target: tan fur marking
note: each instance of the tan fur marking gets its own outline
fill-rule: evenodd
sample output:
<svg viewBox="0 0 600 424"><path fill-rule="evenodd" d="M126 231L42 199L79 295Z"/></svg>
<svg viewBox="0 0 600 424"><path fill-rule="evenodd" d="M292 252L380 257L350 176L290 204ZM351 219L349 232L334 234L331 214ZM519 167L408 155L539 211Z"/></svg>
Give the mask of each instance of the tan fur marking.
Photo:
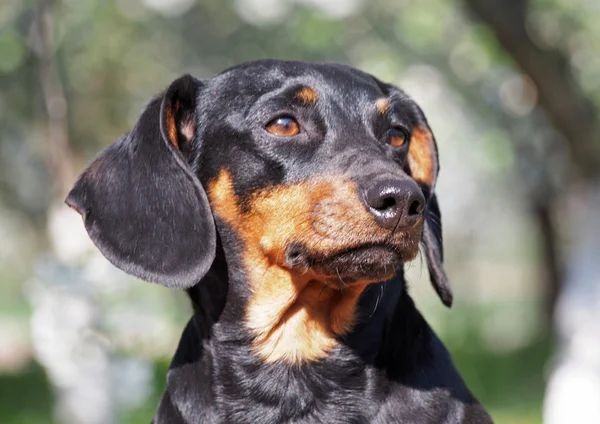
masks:
<svg viewBox="0 0 600 424"><path fill-rule="evenodd" d="M388 112L390 104L389 99L385 98L380 98L375 102L377 111L379 114L384 115Z"/></svg>
<svg viewBox="0 0 600 424"><path fill-rule="evenodd" d="M408 159L411 172L413 179L419 183L433 187L437 177L437 166L436 153L433 135L426 127L417 127L413 130L409 150Z"/></svg>
<svg viewBox="0 0 600 424"><path fill-rule="evenodd" d="M361 293L372 280L347 285L343 292L327 285L327 279L311 270L303 273L286 268L284 261L285 248L291 239L301 241L322 252L333 251L363 241L377 230L369 224L375 220L363 208L351 203L357 196L351 183L322 181L278 187L257 193L248 203L249 213L242 213L234 192L230 174L224 171L209 184L209 196L214 213L230 225L243 241L243 258L252 293L246 312L246 324L255 336L254 347L256 354L267 362L283 361L297 363L324 358L337 344L336 336L346 334L353 324L356 304ZM327 214L314 211L320 205L327 208ZM315 213L323 218L315 223L310 217ZM348 225L352 225L354 231L348 231ZM321 226L319 234L314 225ZM332 230L339 237L331 237Z"/></svg>
<svg viewBox="0 0 600 424"><path fill-rule="evenodd" d="M301 87L296 93L296 97L302 104L307 105L312 105L316 103L318 99L318 93L311 88L307 87Z"/></svg>
<svg viewBox="0 0 600 424"><path fill-rule="evenodd" d="M174 108L170 103L166 109L166 116L167 134L171 143L177 148L179 148L177 133L177 128L175 120L175 114L177 110L177 103Z"/></svg>

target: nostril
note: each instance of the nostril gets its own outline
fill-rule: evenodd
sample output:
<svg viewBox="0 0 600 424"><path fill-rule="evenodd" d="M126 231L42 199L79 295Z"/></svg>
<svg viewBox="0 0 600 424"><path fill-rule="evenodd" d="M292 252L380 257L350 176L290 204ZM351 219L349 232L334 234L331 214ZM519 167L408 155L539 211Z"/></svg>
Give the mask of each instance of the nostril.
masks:
<svg viewBox="0 0 600 424"><path fill-rule="evenodd" d="M419 200L413 200L410 204L408 211L408 216L413 216L418 215L422 213L424 209L424 207L423 203Z"/></svg>
<svg viewBox="0 0 600 424"><path fill-rule="evenodd" d="M377 205L373 206L373 209L375 209L379 211L384 211L392 208L396 206L397 202L395 198L393 197L386 197L382 199L381 200Z"/></svg>
<svg viewBox="0 0 600 424"><path fill-rule="evenodd" d="M375 218L379 225L385 228L402 231L407 228L412 226L420 219L425 208L425 200L421 191L417 185L412 181L408 179L404 180L399 179L397 180L385 180L376 182L367 189L364 193L363 200L369 211Z"/></svg>

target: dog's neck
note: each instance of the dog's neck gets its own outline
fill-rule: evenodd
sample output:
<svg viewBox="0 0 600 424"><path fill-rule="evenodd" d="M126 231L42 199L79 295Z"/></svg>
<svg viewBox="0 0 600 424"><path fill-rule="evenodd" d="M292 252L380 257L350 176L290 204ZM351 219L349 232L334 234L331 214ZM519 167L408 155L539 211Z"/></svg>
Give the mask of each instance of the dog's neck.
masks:
<svg viewBox="0 0 600 424"><path fill-rule="evenodd" d="M349 333L355 321L357 303L363 291L372 281L361 281L345 284L336 268L337 275L325 275L313 268L293 265L286 259L291 240L303 240L302 237L317 237L305 217L323 194L334 189L328 186L293 184L262 192L258 191L248 198L240 198L236 192L231 174L225 169L219 175L208 183L208 193L227 264L230 268L227 276L229 290L223 317L235 316L231 321L237 326L245 329L251 341L251 354L265 363L285 362L289 365L296 365L325 358L339 345L339 338ZM287 213L289 219L273 220L283 205L296 208Z"/></svg>
<svg viewBox="0 0 600 424"><path fill-rule="evenodd" d="M422 328L424 324L406 292L403 273L399 272L395 278L385 283L372 284L365 288L355 306L355 319L347 334L336 338L336 344L326 358L292 364L283 360L268 362L256 352L256 337L243 321L247 315L248 294L246 276L237 268L226 269L220 266L213 268L205 280L190 291L196 310L193 324L192 348L188 339L179 349L194 356L183 360L186 353L176 355L176 363L197 363L203 370L198 372L202 377L194 382L210 392L218 391L224 403L221 408L233 409L251 400L263 402L272 395L288 408L290 417L306 414L320 400L314 397L319 393L337 392L359 399L366 388L364 375L370 364L382 369L403 367L412 370L422 351L419 346L425 342ZM416 352L415 357L405 358L404 351ZM220 304L222 310L218 312L215 306ZM220 263L232 263L221 258ZM290 328L286 322L284 332Z"/></svg>
<svg viewBox="0 0 600 424"><path fill-rule="evenodd" d="M348 345L363 356L365 348L370 351L372 357L380 339L384 320L391 316L400 295L406 289L402 270L389 282L348 285L342 290L315 279L296 277L286 270L274 265L255 263L253 267L243 270L226 264L237 264L242 262L236 252L224 252L220 246L217 258L207 277L190 292L196 314L209 329L218 322L217 328L210 331L226 333L225 339L235 343L243 342L258 360L265 363L283 362L298 365L327 357L341 343ZM258 278L258 288L248 288L248 278ZM360 345L353 346L353 340L362 340ZM371 341L365 345L365 338Z"/></svg>
<svg viewBox="0 0 600 424"><path fill-rule="evenodd" d="M252 348L255 354L268 363L283 361L292 365L324 358L338 345L337 337L346 335L354 324L356 303L368 284L360 283L347 287L343 290L329 286L326 282L300 275L294 275L287 270L276 265L265 264L253 268L250 272L263 278L256 280L261 287L250 296L247 306L245 324L254 337Z"/></svg>

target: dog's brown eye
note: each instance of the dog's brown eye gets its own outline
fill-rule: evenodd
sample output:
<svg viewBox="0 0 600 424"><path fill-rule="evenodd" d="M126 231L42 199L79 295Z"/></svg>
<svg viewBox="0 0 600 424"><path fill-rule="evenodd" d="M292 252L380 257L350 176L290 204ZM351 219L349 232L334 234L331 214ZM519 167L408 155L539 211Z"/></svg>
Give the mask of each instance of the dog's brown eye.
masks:
<svg viewBox="0 0 600 424"><path fill-rule="evenodd" d="M388 143L395 147L399 147L403 145L407 140L407 136L406 132L398 128L392 128L387 131Z"/></svg>
<svg viewBox="0 0 600 424"><path fill-rule="evenodd" d="M280 117L270 122L265 128L269 133L279 136L291 137L296 135L300 132L299 125L296 120L290 117Z"/></svg>

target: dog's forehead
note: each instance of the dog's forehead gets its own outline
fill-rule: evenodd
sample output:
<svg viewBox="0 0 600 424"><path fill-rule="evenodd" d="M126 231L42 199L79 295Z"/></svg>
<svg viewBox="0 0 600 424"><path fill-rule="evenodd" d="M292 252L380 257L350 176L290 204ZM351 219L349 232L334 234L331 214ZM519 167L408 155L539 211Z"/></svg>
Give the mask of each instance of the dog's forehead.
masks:
<svg viewBox="0 0 600 424"><path fill-rule="evenodd" d="M310 87L323 97L347 98L356 96L357 100L368 99L374 99L385 95L380 84L370 75L349 66L331 63L312 63L270 60L262 60L246 63L229 69L207 81L208 94L213 98L217 97L226 98L230 100L249 101L255 100L269 93L290 87L301 86Z"/></svg>

